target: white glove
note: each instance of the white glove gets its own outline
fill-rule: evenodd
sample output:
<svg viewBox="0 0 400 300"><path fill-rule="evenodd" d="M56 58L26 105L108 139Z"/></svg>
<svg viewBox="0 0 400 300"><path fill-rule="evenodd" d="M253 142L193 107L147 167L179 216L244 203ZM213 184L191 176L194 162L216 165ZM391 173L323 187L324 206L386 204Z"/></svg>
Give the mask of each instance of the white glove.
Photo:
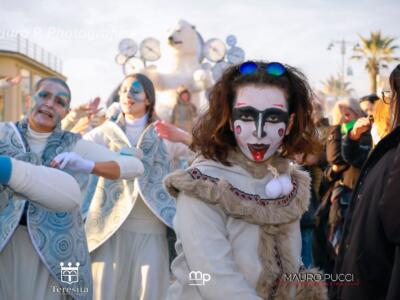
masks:
<svg viewBox="0 0 400 300"><path fill-rule="evenodd" d="M67 169L74 172L78 172L88 174L92 173L93 170L96 163L90 160L86 160L79 156L77 153L73 152L65 152L56 156L54 159L59 169Z"/></svg>

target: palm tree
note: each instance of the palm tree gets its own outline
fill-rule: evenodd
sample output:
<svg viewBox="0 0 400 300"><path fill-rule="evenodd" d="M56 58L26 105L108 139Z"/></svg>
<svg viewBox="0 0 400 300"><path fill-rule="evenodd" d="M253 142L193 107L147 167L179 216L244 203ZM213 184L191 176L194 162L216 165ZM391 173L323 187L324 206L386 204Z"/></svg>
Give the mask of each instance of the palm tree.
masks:
<svg viewBox="0 0 400 300"><path fill-rule="evenodd" d="M366 60L365 69L368 71L370 80L370 93L377 93L377 77L380 68L386 68L388 67L387 63L400 60L400 58L394 56L394 52L398 47L397 45L393 45L395 38L382 36L380 30L375 32L371 32L369 38L359 35L361 45L357 45L354 49L355 54L350 58L359 60L364 59Z"/></svg>
<svg viewBox="0 0 400 300"><path fill-rule="evenodd" d="M340 97L345 97L350 95L353 91L353 90L350 86L350 82L343 82L343 77L339 74L337 76L333 76L333 75L329 76L325 82L322 82L323 86L323 92L328 95L334 96L335 100L336 100Z"/></svg>

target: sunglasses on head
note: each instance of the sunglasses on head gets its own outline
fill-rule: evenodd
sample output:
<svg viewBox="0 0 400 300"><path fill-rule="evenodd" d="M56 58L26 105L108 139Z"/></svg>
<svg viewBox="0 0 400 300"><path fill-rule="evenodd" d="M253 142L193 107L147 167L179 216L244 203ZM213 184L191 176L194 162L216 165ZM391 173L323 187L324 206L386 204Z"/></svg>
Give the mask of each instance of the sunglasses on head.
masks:
<svg viewBox="0 0 400 300"><path fill-rule="evenodd" d="M268 74L276 77L280 77L286 73L286 69L283 64L282 64L278 62L272 62L263 66L264 71ZM248 61L243 63L239 66L239 70L242 75L248 75L253 74L257 71L259 67L261 67L260 65L252 61Z"/></svg>

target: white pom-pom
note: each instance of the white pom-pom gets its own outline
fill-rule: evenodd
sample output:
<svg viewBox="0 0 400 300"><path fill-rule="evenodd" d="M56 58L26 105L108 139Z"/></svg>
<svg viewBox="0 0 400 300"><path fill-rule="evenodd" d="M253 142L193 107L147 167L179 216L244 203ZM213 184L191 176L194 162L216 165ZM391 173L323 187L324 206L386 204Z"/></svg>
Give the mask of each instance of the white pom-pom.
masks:
<svg viewBox="0 0 400 300"><path fill-rule="evenodd" d="M289 194L293 189L293 185L291 181L291 179L289 175L282 175L277 178L277 179L280 183L282 187L282 195L285 196Z"/></svg>
<svg viewBox="0 0 400 300"><path fill-rule="evenodd" d="M265 189L265 191L267 198L277 198L281 195L283 191L282 186L278 179L274 178L266 184Z"/></svg>

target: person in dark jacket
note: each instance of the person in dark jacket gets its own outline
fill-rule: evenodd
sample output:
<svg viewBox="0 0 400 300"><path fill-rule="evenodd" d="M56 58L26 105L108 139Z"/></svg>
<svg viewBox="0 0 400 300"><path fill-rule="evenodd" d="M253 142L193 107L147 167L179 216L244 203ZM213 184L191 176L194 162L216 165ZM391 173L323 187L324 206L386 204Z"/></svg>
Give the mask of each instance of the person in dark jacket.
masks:
<svg viewBox="0 0 400 300"><path fill-rule="evenodd" d="M302 239L301 257L303 263L306 268L310 268L314 265L313 250L313 245L315 222L315 214L318 204L317 194L314 188L315 183L317 174L316 172L318 160L318 156L314 155L308 155L304 162L301 154L295 158L299 164L302 165L302 169L306 171L310 174L311 178L310 195L310 202L307 211L303 215L300 221L300 227Z"/></svg>
<svg viewBox="0 0 400 300"><path fill-rule="evenodd" d="M343 139L342 144L342 156L345 162L357 168L361 169L362 165L366 160L372 148L372 142L369 144L365 144L360 143L362 136L366 133L370 131L371 127L371 122L367 117L358 119L353 128Z"/></svg>
<svg viewBox="0 0 400 300"><path fill-rule="evenodd" d="M380 141L369 156L363 167L352 197L344 228L343 235L335 265L335 274L353 274L355 282L351 285L336 286L331 291L331 299L351 300L364 299L400 299L400 203L399 199L400 191L400 107L400 64L392 72L390 76L390 83L392 91L391 101L392 123L392 132Z"/></svg>
<svg viewBox="0 0 400 300"><path fill-rule="evenodd" d="M342 142L342 154L343 158L347 163L360 168L366 160L373 146L374 146L385 136L390 132L390 104L382 99L374 100L374 112L368 117L364 117L357 120L352 129L344 138ZM372 140L372 145L359 144L366 132L370 132Z"/></svg>
<svg viewBox="0 0 400 300"><path fill-rule="evenodd" d="M330 251L333 261L337 254L338 248L342 234L344 220L350 200L351 194L357 181L360 170L360 165L354 165L346 161L342 155L342 139L352 128L357 119L364 115L358 103L355 99L344 99L337 102L333 111L333 125L329 130L326 148L327 154L327 160L329 165L325 172L326 179L330 182L333 187L329 190L330 196L329 195L330 204L328 222L328 230L327 234L329 243L332 248ZM362 136L360 143L363 145L371 145L371 136L367 133Z"/></svg>
<svg viewBox="0 0 400 300"><path fill-rule="evenodd" d="M325 264L320 258L324 256L325 250L324 244L326 244L325 234L321 237L320 231L315 235L317 219L316 212L320 201L319 194L324 168L325 170L327 164L326 159L326 150L324 146L326 142L327 129L330 127L328 121L324 116L323 104L315 97L313 105L313 119L317 129L321 148L318 155L314 154L310 154L305 157L302 155L295 156L297 163L303 166L303 169L307 171L311 176L310 201L308 209L303 215L300 221L300 226L302 238L302 246L301 255L303 264L307 268L316 265L320 267Z"/></svg>
<svg viewBox="0 0 400 300"><path fill-rule="evenodd" d="M365 116L369 116L373 114L375 102L380 99L379 98L376 94L368 94L370 95L363 96L359 101L360 106L363 111L365 114Z"/></svg>

